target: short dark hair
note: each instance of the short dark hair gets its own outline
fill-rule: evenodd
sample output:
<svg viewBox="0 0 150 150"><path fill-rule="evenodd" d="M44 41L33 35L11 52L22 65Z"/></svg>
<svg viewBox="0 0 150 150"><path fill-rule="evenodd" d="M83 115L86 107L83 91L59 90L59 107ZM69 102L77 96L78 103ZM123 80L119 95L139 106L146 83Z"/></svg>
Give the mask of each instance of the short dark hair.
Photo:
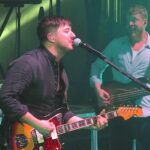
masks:
<svg viewBox="0 0 150 150"><path fill-rule="evenodd" d="M148 13L146 7L140 4L134 4L130 6L128 10L128 14L140 14L144 19L148 19Z"/></svg>
<svg viewBox="0 0 150 150"><path fill-rule="evenodd" d="M37 33L38 37L41 42L47 40L47 33L49 32L53 32L57 30L59 26L64 25L71 25L71 24L70 20L61 16L50 16L52 17L45 16L47 17L43 17L39 23L37 27Z"/></svg>

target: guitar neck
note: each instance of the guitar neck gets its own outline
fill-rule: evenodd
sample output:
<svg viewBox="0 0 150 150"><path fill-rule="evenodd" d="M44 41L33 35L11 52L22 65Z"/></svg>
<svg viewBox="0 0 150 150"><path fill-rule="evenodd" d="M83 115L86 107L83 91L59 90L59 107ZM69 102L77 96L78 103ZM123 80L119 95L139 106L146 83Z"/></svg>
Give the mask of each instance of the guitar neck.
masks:
<svg viewBox="0 0 150 150"><path fill-rule="evenodd" d="M120 104L127 104L127 103L129 104L135 101L140 97L148 95L150 95L150 91L147 90L143 88L138 86L134 83L132 82L125 84L115 81L107 84L102 85L102 88L108 92L109 94L110 92L111 99L110 97L111 101L110 106L114 105L118 106ZM103 107L104 105L103 103L99 102L99 105ZM150 82L145 82L148 83Z"/></svg>
<svg viewBox="0 0 150 150"><path fill-rule="evenodd" d="M73 123L67 124L63 124L59 126L57 126L57 133L58 135L73 131L79 129L90 126L96 123L96 118L98 117L95 116L93 117L87 118Z"/></svg>
<svg viewBox="0 0 150 150"><path fill-rule="evenodd" d="M73 131L79 129L86 127L88 127L92 125L96 124L97 120L97 116L92 117L88 118L69 124L65 124L58 126L57 127L57 133L58 135ZM113 119L111 118L117 117L117 115L116 111L112 111L107 113L108 119Z"/></svg>
<svg viewBox="0 0 150 150"><path fill-rule="evenodd" d="M118 103L125 103L129 102L130 104L130 102L135 100L140 97L145 96L150 94L150 92L144 89L140 88L141 89L132 89L129 91L113 95L112 96L112 104L114 104L114 105Z"/></svg>
<svg viewBox="0 0 150 150"><path fill-rule="evenodd" d="M139 89L131 91L133 93L129 95L131 96L129 97L133 97L137 98L143 96L149 95L150 93L150 92L142 88Z"/></svg>

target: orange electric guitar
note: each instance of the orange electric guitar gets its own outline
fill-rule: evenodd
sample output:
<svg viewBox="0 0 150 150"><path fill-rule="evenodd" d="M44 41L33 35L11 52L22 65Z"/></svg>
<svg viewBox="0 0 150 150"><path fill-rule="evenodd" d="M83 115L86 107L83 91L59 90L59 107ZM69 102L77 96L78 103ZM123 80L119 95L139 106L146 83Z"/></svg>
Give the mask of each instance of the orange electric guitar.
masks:
<svg viewBox="0 0 150 150"><path fill-rule="evenodd" d="M61 121L62 113L57 113L57 114L50 118L49 121L54 123L56 126L56 133L55 131L50 135L48 137L44 137L35 129L27 124L18 122L15 122L12 127L12 138L11 143L12 141L12 146L13 150L61 150L61 145L57 136L62 134L86 127L96 124L97 116L92 117L84 119L80 121L69 124L61 124ZM139 107L119 107L117 110L113 111L107 113L108 117L108 119L111 119L118 116L123 117L124 120L126 120L134 116L140 117L142 114L142 109Z"/></svg>

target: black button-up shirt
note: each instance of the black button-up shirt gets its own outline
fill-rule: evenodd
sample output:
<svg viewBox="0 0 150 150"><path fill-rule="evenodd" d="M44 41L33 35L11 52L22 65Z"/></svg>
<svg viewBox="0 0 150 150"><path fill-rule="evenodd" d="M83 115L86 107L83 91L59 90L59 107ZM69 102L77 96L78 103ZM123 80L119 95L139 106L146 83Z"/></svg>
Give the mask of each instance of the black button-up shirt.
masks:
<svg viewBox="0 0 150 150"><path fill-rule="evenodd" d="M40 48L35 50L34 50L25 54L11 63L8 68L8 72L7 73L6 78L0 92L0 105L6 117L13 121L17 120L27 112L33 113L32 114L37 117L40 118L49 114L57 109L57 108L64 107L67 109L64 119L66 121L71 118L74 114L68 110L65 92L67 84L67 77L63 68L63 66L60 62L59 64L55 61L55 57L44 48Z"/></svg>

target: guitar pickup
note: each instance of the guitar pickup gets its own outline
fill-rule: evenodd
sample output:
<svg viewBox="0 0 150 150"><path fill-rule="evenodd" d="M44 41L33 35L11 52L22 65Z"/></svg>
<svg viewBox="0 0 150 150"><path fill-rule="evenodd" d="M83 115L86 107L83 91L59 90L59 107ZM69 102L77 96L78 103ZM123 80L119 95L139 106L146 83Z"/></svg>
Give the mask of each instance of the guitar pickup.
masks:
<svg viewBox="0 0 150 150"><path fill-rule="evenodd" d="M37 140L39 144L42 143L44 143L44 140L43 135L36 130L35 129L36 132Z"/></svg>

